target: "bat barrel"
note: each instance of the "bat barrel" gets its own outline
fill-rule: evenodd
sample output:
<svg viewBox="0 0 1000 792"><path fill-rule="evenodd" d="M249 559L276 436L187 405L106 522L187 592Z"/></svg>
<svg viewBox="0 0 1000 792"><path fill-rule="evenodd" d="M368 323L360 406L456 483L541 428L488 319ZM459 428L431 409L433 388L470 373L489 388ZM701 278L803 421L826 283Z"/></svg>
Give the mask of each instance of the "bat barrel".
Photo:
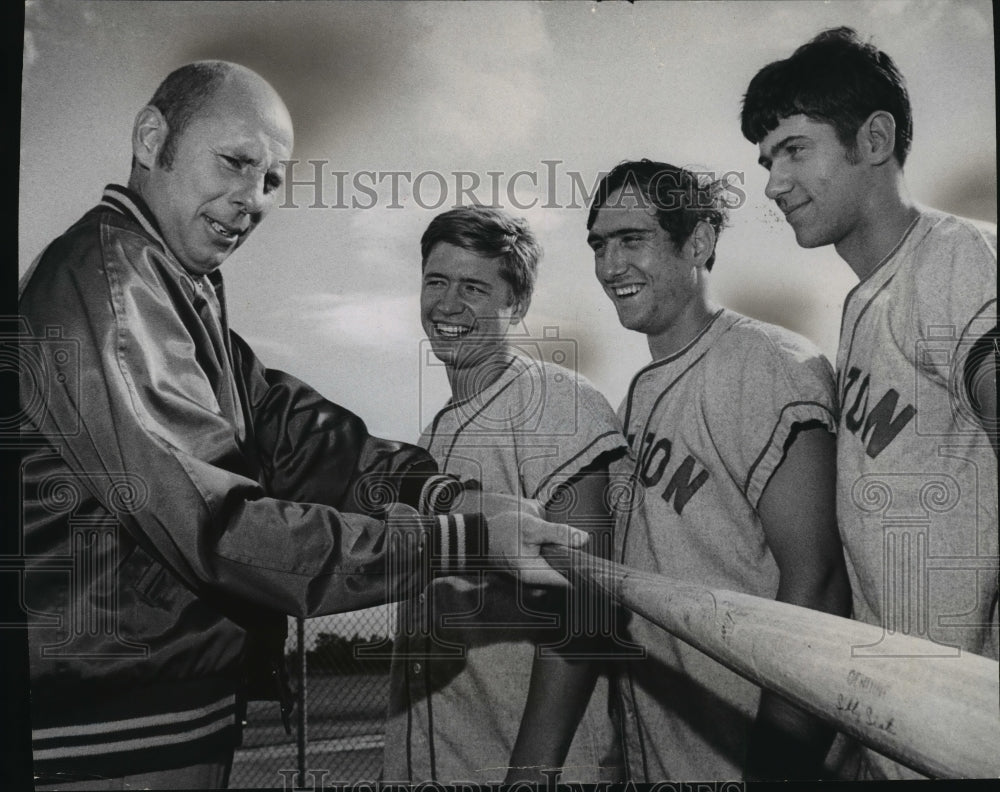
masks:
<svg viewBox="0 0 1000 792"><path fill-rule="evenodd" d="M955 650L919 638L885 632L882 628L773 600L681 582L605 560L578 550L546 545L541 551L546 560L576 585L594 587L621 604L702 651L753 682L775 692L878 751L931 777L1000 777L1000 664L987 658Z"/></svg>

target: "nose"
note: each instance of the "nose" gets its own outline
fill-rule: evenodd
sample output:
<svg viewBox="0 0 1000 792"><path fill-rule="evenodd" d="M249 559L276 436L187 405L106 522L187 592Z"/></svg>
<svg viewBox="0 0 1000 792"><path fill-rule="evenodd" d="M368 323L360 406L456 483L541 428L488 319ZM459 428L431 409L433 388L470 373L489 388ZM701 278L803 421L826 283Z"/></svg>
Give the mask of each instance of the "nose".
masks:
<svg viewBox="0 0 1000 792"><path fill-rule="evenodd" d="M270 206L272 199L270 195L265 192L265 180L262 174L254 172L250 171L243 178L234 196L234 201L244 213L251 216L257 221L263 215Z"/></svg>
<svg viewBox="0 0 1000 792"><path fill-rule="evenodd" d="M628 268L627 256L621 245L617 244L617 240L609 240L600 254L595 255L595 271L599 281L608 282L625 273Z"/></svg>
<svg viewBox="0 0 1000 792"><path fill-rule="evenodd" d="M783 194L789 190L791 182L786 172L775 163L770 169L767 184L765 188L765 195L771 200L776 200Z"/></svg>
<svg viewBox="0 0 1000 792"><path fill-rule="evenodd" d="M465 309L465 305L461 298L458 290L459 284L452 284L442 293L436 305L437 310L446 315L452 315L460 313Z"/></svg>

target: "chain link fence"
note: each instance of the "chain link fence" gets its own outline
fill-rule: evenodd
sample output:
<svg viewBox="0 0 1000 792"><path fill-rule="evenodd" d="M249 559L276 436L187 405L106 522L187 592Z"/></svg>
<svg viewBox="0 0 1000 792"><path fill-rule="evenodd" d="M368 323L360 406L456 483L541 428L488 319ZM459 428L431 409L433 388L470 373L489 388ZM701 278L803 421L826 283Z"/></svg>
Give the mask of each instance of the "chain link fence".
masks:
<svg viewBox="0 0 1000 792"><path fill-rule="evenodd" d="M292 735L286 734L277 701L251 702L248 708L243 744L235 756L230 782L232 788L292 788L298 784L309 787L377 779L381 768L385 714L388 700L393 609L388 606L338 616L304 620L290 619L285 654L297 703L291 721Z"/></svg>

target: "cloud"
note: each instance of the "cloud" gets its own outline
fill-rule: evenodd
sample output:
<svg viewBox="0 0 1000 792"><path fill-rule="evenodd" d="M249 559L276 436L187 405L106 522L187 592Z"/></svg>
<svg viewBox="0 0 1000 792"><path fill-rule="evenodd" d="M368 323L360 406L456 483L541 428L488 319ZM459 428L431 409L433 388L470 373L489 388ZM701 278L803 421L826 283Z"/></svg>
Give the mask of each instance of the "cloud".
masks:
<svg viewBox="0 0 1000 792"><path fill-rule="evenodd" d="M920 38L940 30L943 24L960 29L963 36L969 36L982 39L991 39L993 35L992 17L989 3L966 0L958 4L952 0L923 0L919 2L908 0L882 0L872 3L868 11L871 19L881 25L888 24L897 40L901 32L915 38Z"/></svg>
<svg viewBox="0 0 1000 792"><path fill-rule="evenodd" d="M246 334L245 339L259 359L267 361L276 360L288 360L295 359L301 355L301 350L291 343L278 340L271 336L265 336L257 334Z"/></svg>
<svg viewBox="0 0 1000 792"><path fill-rule="evenodd" d="M185 58L218 57L237 60L265 74L283 96L296 123L296 156L325 157L354 169L367 166L359 161L358 141L364 141L364 161L412 163L415 157L442 157L454 165L456 152L468 156L501 138L515 144L529 142L545 110L546 87L538 69L553 48L545 26L545 14L534 4L484 4L434 3L337 3L249 4L257 24L246 25L241 4L212 3L211 15L230 24L209 25L190 37Z"/></svg>
<svg viewBox="0 0 1000 792"><path fill-rule="evenodd" d="M381 280L389 282L382 284L381 288L399 289L399 281L390 275L389 268L395 269L396 273L404 278L404 284L411 284L415 287L419 283L420 239L425 228L437 211L426 211L408 205L405 210L385 208L384 204L378 208L352 213L349 219L349 233L356 246L351 251L368 278L373 274Z"/></svg>
<svg viewBox="0 0 1000 792"><path fill-rule="evenodd" d="M312 326L316 335L328 339L332 344L340 346L383 349L412 344L415 338L423 337L419 322L419 305L412 295L389 297L379 292L356 292L350 293L306 295L298 300L296 321Z"/></svg>
<svg viewBox="0 0 1000 792"><path fill-rule="evenodd" d="M40 40L44 44L54 39L58 44L50 54L57 56L63 48L74 46L71 31L79 31L89 28L85 35L94 29L92 15L82 4L73 4L45 2L38 0L27 0L24 4L24 40L23 63L26 78L28 74L28 69L38 62L40 54L37 44Z"/></svg>
<svg viewBox="0 0 1000 792"><path fill-rule="evenodd" d="M532 4L508 4L503 15L503 36L497 35L496 9L489 4L435 5L407 4L404 12L422 35L412 37L407 65L413 67L408 84L419 91L416 112L422 123L421 135L434 140L453 158L455 151L477 152L485 145L492 148L501 139L515 146L530 141L546 106L545 97L547 89L539 72L542 59L552 48L541 9Z"/></svg>

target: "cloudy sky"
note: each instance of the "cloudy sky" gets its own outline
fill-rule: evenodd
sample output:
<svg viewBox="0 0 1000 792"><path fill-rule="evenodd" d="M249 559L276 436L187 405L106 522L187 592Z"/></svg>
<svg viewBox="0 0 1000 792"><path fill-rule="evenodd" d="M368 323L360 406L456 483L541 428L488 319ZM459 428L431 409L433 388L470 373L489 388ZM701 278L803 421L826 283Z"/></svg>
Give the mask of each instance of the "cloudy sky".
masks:
<svg viewBox="0 0 1000 792"><path fill-rule="evenodd" d="M266 76L285 98L296 124L295 182L263 226L225 265L232 322L268 365L291 371L364 416L374 432L411 441L448 392L441 369L425 366L418 314L419 236L433 214L470 199L499 203L529 219L546 250L535 298L522 332L529 338L557 337L574 349L579 367L617 406L633 372L649 358L642 336L622 330L595 281L585 237L585 196L601 173L622 159L646 156L726 174L746 197L721 239L712 285L718 300L738 310L800 330L833 356L842 298L853 280L831 248L807 252L796 247L791 231L763 198L764 174L738 127L739 102L749 80L762 65L787 54L824 27L847 23L891 54L907 77L915 111L915 141L906 174L916 200L967 215L996 221L995 117L992 7L976 1L539 3L113 2L27 0L21 159L19 265L22 272L48 241L95 203L104 183L127 180L131 122L165 73L192 59L221 58L242 62Z"/></svg>

